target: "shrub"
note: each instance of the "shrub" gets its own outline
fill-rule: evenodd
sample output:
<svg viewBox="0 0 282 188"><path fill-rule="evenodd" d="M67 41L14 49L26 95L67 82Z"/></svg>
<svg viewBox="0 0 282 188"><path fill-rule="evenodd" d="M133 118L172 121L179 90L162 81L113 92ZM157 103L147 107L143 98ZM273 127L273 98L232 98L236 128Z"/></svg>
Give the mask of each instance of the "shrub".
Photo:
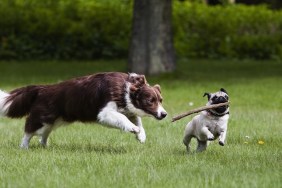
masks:
<svg viewBox="0 0 282 188"><path fill-rule="evenodd" d="M132 10L132 1L128 0L97 0L93 1L87 0L0 0L0 59L86 59L109 58L126 58L128 51L131 32ZM208 6L204 4L174 1L173 16L174 40L177 53L179 57L214 58L245 58L268 59L282 59L282 11L274 11L262 6L246 6L242 5L226 6Z"/></svg>
<svg viewBox="0 0 282 188"><path fill-rule="evenodd" d="M259 59L282 58L281 47L282 49L282 12L270 10L262 6L246 6L242 5L226 6L214 6L212 7L201 4L193 4L185 2L184 3L174 2L174 14L175 42L176 49L179 56L194 57L213 57L220 58L224 57L241 58L255 58Z"/></svg>
<svg viewBox="0 0 282 188"><path fill-rule="evenodd" d="M103 58L113 58L126 57L128 48L128 36L130 35L131 19L131 14L130 5L126 2L120 3L108 1L100 3L99 1L59 0L45 0L47 1L31 0L27 1L23 0L3 0L0 4L0 58L7 58L10 53L11 58L24 59L36 58L47 59L53 58L62 59L72 59L80 58L84 59Z"/></svg>

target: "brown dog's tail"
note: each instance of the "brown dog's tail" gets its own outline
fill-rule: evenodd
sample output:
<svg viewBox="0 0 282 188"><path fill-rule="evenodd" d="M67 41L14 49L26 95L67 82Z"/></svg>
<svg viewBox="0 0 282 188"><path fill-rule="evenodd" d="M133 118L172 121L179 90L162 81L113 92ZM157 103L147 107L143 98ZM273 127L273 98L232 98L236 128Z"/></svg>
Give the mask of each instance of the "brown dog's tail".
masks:
<svg viewBox="0 0 282 188"><path fill-rule="evenodd" d="M0 90L0 115L5 116L7 116L13 118L19 118L29 114L30 111L33 104L33 103L37 97L38 93L41 88L40 86L26 86L28 87L19 88L14 90L9 93L4 92Z"/></svg>

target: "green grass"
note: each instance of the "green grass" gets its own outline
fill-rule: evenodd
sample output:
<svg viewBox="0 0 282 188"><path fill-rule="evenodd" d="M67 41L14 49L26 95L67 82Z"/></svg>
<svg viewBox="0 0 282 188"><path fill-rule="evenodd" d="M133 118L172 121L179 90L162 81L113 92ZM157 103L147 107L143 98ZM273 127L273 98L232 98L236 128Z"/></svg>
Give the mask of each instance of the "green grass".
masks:
<svg viewBox="0 0 282 188"><path fill-rule="evenodd" d="M230 61L182 60L178 65L178 70L174 73L151 77L147 77L149 84L161 84L164 101L164 105L169 114L165 120L159 121L149 118L142 118L147 134L147 143L139 144L135 139L134 135L92 124L73 123L70 127L59 128L51 134L49 141L49 147L45 149L39 146L37 138L33 138L29 150L20 150L19 146L23 133L24 120L0 118L0 187L163 187L281 187L282 157L281 147L282 119L282 63L269 61L262 62L248 61ZM182 140L185 125L193 117L186 117L174 123L169 122L173 116L196 107L204 105L207 101L202 96L204 92L213 92L222 87L229 92L231 103L231 113L226 146L222 147L215 142L211 144L205 152L187 155ZM0 88L8 91L16 87L31 84L53 83L73 77L103 71L126 71L125 61L100 61L93 62L0 62ZM260 140L264 141L263 145L257 144ZM196 144L193 140L192 145L195 150ZM189 106L188 102L193 102L194 106Z"/></svg>

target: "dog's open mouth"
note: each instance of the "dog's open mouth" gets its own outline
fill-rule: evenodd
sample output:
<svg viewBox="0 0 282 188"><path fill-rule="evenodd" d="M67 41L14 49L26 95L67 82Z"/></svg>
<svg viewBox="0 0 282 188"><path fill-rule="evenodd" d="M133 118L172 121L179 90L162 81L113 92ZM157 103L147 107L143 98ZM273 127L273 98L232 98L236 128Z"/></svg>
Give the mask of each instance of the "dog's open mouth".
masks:
<svg viewBox="0 0 282 188"><path fill-rule="evenodd" d="M214 111L220 114L224 113L227 109L229 106L227 105L223 106L215 108L214 107ZM216 101L211 104L218 104L228 102L228 100L222 100L220 101Z"/></svg>
<svg viewBox="0 0 282 188"><path fill-rule="evenodd" d="M228 105L224 105L226 106L222 106L214 109L214 111L220 114L224 113L227 109L228 107ZM225 98L221 96L222 97L217 98L217 100L215 100L211 103L214 104L218 104L227 102L229 101Z"/></svg>
<svg viewBox="0 0 282 188"><path fill-rule="evenodd" d="M223 106L216 108L213 110L220 114L224 113L227 109L229 107L227 106Z"/></svg>

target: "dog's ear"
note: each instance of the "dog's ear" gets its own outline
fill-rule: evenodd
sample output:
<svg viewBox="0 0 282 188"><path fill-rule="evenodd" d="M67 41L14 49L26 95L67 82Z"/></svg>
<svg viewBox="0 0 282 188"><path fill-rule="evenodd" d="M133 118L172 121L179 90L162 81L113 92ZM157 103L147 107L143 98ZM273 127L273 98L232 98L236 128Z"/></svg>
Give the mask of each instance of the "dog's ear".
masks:
<svg viewBox="0 0 282 188"><path fill-rule="evenodd" d="M160 92L158 93L161 93L161 89L160 85L156 84L157 85L152 86Z"/></svg>
<svg viewBox="0 0 282 188"><path fill-rule="evenodd" d="M146 75L141 75L134 73L128 73L128 81L134 85L135 87L139 88L146 84L147 86L147 82L145 76Z"/></svg>
<svg viewBox="0 0 282 188"><path fill-rule="evenodd" d="M203 97L207 96L209 101L210 99L211 95L212 94L205 92L203 96Z"/></svg>
<svg viewBox="0 0 282 188"><path fill-rule="evenodd" d="M131 85L129 88L129 92L130 96L134 99L138 98L140 92L140 88L136 87L135 85Z"/></svg>
<svg viewBox="0 0 282 188"><path fill-rule="evenodd" d="M228 92L223 88L221 88L220 91L225 93L228 94Z"/></svg>

